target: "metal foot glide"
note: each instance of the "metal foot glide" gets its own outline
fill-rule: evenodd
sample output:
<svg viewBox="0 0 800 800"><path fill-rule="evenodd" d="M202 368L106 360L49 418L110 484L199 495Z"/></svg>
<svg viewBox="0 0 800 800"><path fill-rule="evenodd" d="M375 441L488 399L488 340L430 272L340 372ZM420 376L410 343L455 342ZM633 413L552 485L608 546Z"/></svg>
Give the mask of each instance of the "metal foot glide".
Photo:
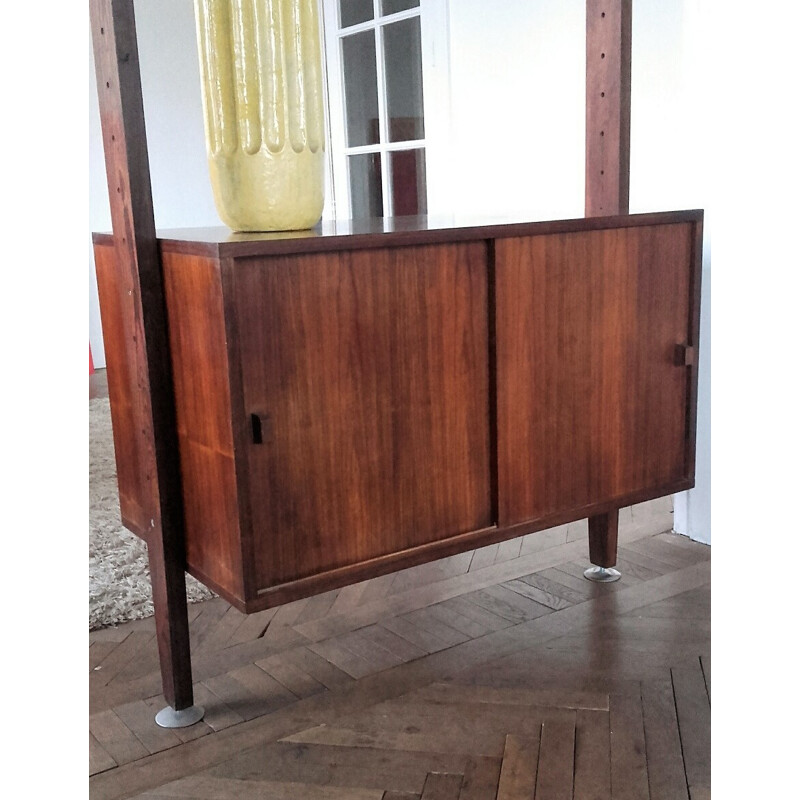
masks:
<svg viewBox="0 0 800 800"><path fill-rule="evenodd" d="M621 574L617 569L606 567L594 566L584 571L584 577L588 580L600 583L608 583L620 580Z"/></svg>
<svg viewBox="0 0 800 800"><path fill-rule="evenodd" d="M177 710L168 705L155 716L155 721L160 727L167 728L181 728L190 726L200 721L204 715L204 707L193 705L188 708Z"/></svg>

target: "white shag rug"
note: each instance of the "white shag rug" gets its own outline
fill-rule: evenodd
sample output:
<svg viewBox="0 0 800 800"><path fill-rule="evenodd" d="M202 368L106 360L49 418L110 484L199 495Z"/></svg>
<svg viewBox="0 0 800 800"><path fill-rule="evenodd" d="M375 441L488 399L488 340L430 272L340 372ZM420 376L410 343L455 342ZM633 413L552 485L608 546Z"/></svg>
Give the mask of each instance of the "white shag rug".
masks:
<svg viewBox="0 0 800 800"><path fill-rule="evenodd" d="M90 399L89 484L90 503L89 512L89 626L90 631L154 615L146 545L141 539L126 529L121 524L109 400L105 398ZM216 596L213 592L187 574L187 602L197 602Z"/></svg>

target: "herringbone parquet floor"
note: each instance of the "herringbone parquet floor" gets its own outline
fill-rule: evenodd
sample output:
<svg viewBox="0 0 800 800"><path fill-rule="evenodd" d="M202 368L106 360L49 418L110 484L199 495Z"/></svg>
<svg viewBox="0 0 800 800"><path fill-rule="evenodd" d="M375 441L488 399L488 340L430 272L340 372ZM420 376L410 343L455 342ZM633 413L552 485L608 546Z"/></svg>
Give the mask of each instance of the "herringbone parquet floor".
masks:
<svg viewBox="0 0 800 800"><path fill-rule="evenodd" d="M581 578L587 555L586 521L530 535L245 617L218 599L190 606L196 701L207 709L203 722L184 730L163 730L152 717L163 705L153 622L147 619L90 634L90 795L93 800L116 798L218 800L421 800L700 800L710 797L710 548L672 533L671 502L668 497L621 512L618 584L596 585Z"/></svg>

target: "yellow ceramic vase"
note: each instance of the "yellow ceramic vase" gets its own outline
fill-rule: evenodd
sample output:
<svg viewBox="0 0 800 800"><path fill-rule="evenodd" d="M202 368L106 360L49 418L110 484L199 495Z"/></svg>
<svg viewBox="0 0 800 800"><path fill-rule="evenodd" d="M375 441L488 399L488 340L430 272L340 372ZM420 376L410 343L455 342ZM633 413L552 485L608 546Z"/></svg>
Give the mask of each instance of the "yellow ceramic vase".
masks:
<svg viewBox="0 0 800 800"><path fill-rule="evenodd" d="M321 217L324 200L324 138L320 33L317 0L195 0L195 9L209 169L217 211L225 224L237 231L297 230L313 227Z"/></svg>

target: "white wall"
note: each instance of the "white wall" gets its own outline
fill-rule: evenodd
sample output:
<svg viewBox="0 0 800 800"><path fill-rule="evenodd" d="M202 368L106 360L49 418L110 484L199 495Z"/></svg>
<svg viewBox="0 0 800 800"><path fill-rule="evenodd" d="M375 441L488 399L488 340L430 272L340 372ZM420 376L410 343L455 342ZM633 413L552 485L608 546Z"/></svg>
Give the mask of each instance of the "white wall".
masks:
<svg viewBox="0 0 800 800"><path fill-rule="evenodd" d="M585 108L585 0L510 0L489 4L479 0L452 0L449 4L451 40L451 199L455 214L511 215L536 219L583 216Z"/></svg>

